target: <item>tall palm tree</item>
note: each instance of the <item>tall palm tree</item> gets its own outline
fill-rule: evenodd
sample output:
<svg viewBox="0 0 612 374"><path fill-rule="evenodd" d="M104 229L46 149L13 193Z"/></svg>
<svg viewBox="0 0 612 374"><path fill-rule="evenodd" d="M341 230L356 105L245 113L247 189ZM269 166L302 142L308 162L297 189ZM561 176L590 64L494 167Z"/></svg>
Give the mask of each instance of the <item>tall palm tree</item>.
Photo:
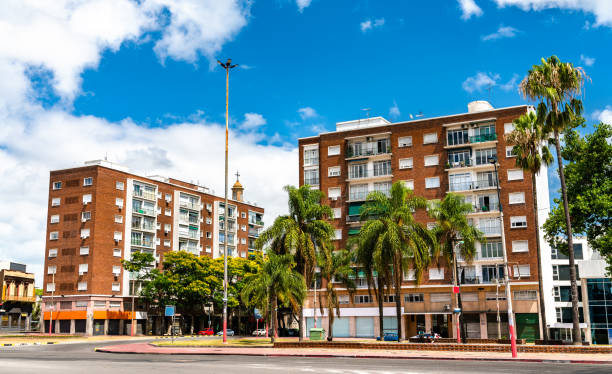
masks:
<svg viewBox="0 0 612 374"><path fill-rule="evenodd" d="M325 281L325 292L319 293L319 303L321 312L323 315L324 307L324 303L328 313L328 335L327 340L332 342L333 338L334 308L337 316L340 317L340 305L338 301L338 297L335 286L338 284L344 286L348 291L351 299L355 289L355 283L351 276L353 273L351 266L352 262L352 254L347 250L339 251L322 251L320 261L321 276Z"/></svg>
<svg viewBox="0 0 612 374"><path fill-rule="evenodd" d="M419 280L422 271L430 264L430 251L436 248L436 239L427 228L415 220L412 213L417 209L425 209L428 203L424 198L415 196L412 191L404 186L402 182L396 182L392 186L388 196L381 192L376 191L369 194L361 212L362 219L367 220L360 231L360 243L366 248L372 248L373 262L375 267L382 275L382 279L391 280L395 294L398 341L401 341L402 332L401 297L401 285L403 278L403 270L409 266L413 266Z"/></svg>
<svg viewBox="0 0 612 374"><path fill-rule="evenodd" d="M261 271L251 276L246 283L241 295L243 300L250 300L251 305L255 304L269 311L270 317L271 337L271 341L274 342L277 335L278 328L277 323L278 320L277 311L279 305L285 306L289 306L296 312L301 306L306 294L306 285L302 276L294 270L296 265L294 261L293 256L289 254L281 255L270 253L263 264Z"/></svg>
<svg viewBox="0 0 612 374"><path fill-rule="evenodd" d="M567 238L569 257L570 278L572 299L573 343L579 346L582 342L581 333L579 325L578 301L571 221L569 211L566 185L561 154L560 138L559 134L569 127L574 119L582 113L582 101L576 98L581 93L585 80L589 79L582 67L574 67L572 63L562 62L556 56L552 56L547 59L542 58L541 65L534 65L520 84L519 89L525 98L536 101L541 100L537 108L538 120L544 124L545 131L553 133L556 152L567 232Z"/></svg>
<svg viewBox="0 0 612 374"><path fill-rule="evenodd" d="M530 112L514 120L515 129L510 133L505 136L507 144L513 145L512 153L516 158L516 165L526 171L531 172L532 180L533 206L535 221L535 225L537 229L536 236L536 244L538 264L538 275L541 321L542 321L543 341L548 342L548 335L542 276L540 237L539 232L540 228L538 216L537 194L536 187L536 175L540 172L542 165L550 165L553 161L553 157L546 145L546 135L543 130L542 124L538 123L536 113Z"/></svg>
<svg viewBox="0 0 612 374"><path fill-rule="evenodd" d="M459 281L457 271L457 257L455 253L455 246L460 240L463 241L459 255L469 263L472 261L476 254L476 249L475 242L480 241L483 245L486 241L482 232L470 225L467 219L467 214L473 211L472 204L465 202L462 196L452 193L448 193L443 200L433 205L429 211L429 215L436 220L436 224L432 230L440 245L432 255L437 258L443 257L452 269L453 284L458 287ZM457 294L457 307L460 308L461 302L460 294ZM462 329L461 335L465 335L461 321L456 321Z"/></svg>
<svg viewBox="0 0 612 374"><path fill-rule="evenodd" d="M285 186L284 190L288 193L288 202L289 214L277 217L272 226L262 232L255 243L256 248L261 250L266 244L271 244L270 249L279 254L291 254L296 262L296 269L303 277L307 285L311 285L317 259L316 252L334 236L334 227L325 219L334 215L329 206L319 203L326 197L320 190L312 189L307 184L298 188L291 186ZM304 340L304 313L303 306L299 308L300 341Z"/></svg>

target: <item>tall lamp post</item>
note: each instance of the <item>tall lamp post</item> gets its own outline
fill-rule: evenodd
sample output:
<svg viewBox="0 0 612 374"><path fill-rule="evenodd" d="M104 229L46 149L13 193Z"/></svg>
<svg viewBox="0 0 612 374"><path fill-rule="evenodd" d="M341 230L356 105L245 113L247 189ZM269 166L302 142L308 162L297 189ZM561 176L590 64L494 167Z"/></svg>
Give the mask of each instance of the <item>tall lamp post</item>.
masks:
<svg viewBox="0 0 612 374"><path fill-rule="evenodd" d="M463 244L463 241L459 241L454 245L453 255L453 259L454 267L453 265L454 279L454 284L453 291L455 295L456 308L453 313L456 314L456 332L457 344L461 343L460 324L460 318L461 310L459 290L460 290L459 285L458 274L457 257L457 253L459 246Z"/></svg>
<svg viewBox="0 0 612 374"><path fill-rule="evenodd" d="M229 71L239 65L236 64L232 64L232 60L228 58L226 63L222 63L221 61L217 61L220 66L225 69L226 73L226 117L225 140L225 184L224 191L225 195L224 200L224 281L223 285L224 289L223 302L223 343L227 344L227 303L228 299L227 290L228 281L227 262L227 258L228 252L227 248L228 244L228 214L229 210L228 203L228 145L229 123L228 111L229 101Z"/></svg>
<svg viewBox="0 0 612 374"><path fill-rule="evenodd" d="M52 335L53 325L53 311L55 307L54 298L55 282L54 278L55 276L56 268L52 274L52 280L53 286L52 290L50 316L49 331L49 335ZM43 319L43 325L44 323L44 317Z"/></svg>
<svg viewBox="0 0 612 374"><path fill-rule="evenodd" d="M509 335L510 335L512 356L513 358L517 358L516 333L514 321L511 295L510 284L508 273L508 262L505 235L505 231L503 215L503 211L500 193L500 181L498 175L498 165L496 157L489 157L488 162L494 165L495 169L496 182L497 186L496 186L499 208L502 246L504 265L504 279L506 295L508 319Z"/></svg>

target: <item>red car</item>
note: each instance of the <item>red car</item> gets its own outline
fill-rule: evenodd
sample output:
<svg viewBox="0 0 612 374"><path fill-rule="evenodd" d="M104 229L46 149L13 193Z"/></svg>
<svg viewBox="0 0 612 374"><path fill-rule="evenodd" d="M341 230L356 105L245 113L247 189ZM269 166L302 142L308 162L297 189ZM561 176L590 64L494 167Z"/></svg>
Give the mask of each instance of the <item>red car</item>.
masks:
<svg viewBox="0 0 612 374"><path fill-rule="evenodd" d="M214 335L214 333L213 328L207 328L203 330L202 330L197 333L197 335L210 336Z"/></svg>

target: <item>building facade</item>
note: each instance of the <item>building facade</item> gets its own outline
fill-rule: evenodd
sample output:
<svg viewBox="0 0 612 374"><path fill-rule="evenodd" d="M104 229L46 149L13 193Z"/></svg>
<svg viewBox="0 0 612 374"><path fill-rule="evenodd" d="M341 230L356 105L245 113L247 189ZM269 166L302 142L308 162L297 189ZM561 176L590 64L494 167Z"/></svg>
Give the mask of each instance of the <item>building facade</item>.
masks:
<svg viewBox="0 0 612 374"><path fill-rule="evenodd" d="M131 293L132 275L122 269L121 259L131 259L131 252L148 252L154 256L159 268L166 252L179 250L214 258L222 257L225 243L224 224L228 223L228 256L245 257L255 249L253 243L263 226L264 209L243 200L243 188L238 181L234 186L226 217L223 197L215 196L205 187L162 176L142 177L128 172L126 168L104 161L85 162L84 167L52 171L50 175L43 304L44 320L43 331L48 331L51 318L54 322L53 331L59 333L122 334L131 331ZM133 316L138 323L138 332L143 332L148 318L146 312L140 311Z"/></svg>
<svg viewBox="0 0 612 374"><path fill-rule="evenodd" d="M2 292L0 295L0 333L4 333L20 331L30 331L33 307L36 301L34 278L34 274L26 272L26 265L7 261L0 261L0 283Z"/></svg>
<svg viewBox="0 0 612 374"><path fill-rule="evenodd" d="M372 191L388 192L393 182L401 181L418 195L431 201L440 200L449 192L463 195L475 208L468 218L471 224L480 229L488 239L486 244L477 243L477 257L470 263L458 259L463 318L468 338L508 337L505 291L503 281L505 270L509 273L518 338L539 339L542 327L539 320L538 273L536 241L541 233L535 225L534 198L537 192L539 222L543 223L548 214L549 200L546 168L542 169L537 178L537 191L533 191L531 175L517 168L509 145L504 141L504 134L513 131L513 120L533 109L524 106L495 109L485 102L472 102L468 107L468 113L396 123L391 123L381 117L338 123L335 131L299 140L300 185L307 184L326 193L326 201L333 209L337 248L344 248L349 236L358 234L361 225L359 213L368 193ZM417 286L414 270L405 269L402 287L402 314L404 330L399 333L406 338L420 332L436 332L448 338L455 335L453 311L456 306L452 285L452 271L446 263L440 262L426 271ZM352 299L345 290L340 297L341 313L334 323L334 336L356 336L371 337L378 334L378 309L374 297L368 294L365 274L356 267L357 293ZM395 295L387 295L383 311L384 330L396 332ZM307 304L307 331L314 323L315 312L311 296ZM493 155L498 159L501 202L497 196L497 178L494 167L487 159ZM425 211L416 211L415 218L430 228L434 223ZM501 236L502 227L505 232L509 268L504 268ZM545 269L550 272L550 247L541 239L542 257L548 259ZM500 202L503 206L504 222L500 225ZM326 319L323 315L322 326L327 327Z"/></svg>

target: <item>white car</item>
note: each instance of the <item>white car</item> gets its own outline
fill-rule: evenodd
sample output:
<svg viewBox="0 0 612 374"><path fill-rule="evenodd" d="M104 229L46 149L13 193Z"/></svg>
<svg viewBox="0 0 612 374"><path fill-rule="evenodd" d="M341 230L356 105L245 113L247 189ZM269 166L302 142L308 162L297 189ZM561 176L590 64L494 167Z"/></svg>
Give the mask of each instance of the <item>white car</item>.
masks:
<svg viewBox="0 0 612 374"><path fill-rule="evenodd" d="M265 336L266 334L266 330L264 329L256 329L258 330L254 330L252 334L254 336Z"/></svg>
<svg viewBox="0 0 612 374"><path fill-rule="evenodd" d="M227 336L234 336L234 331L231 329L227 329ZM223 336L223 330L220 331L216 333L217 336Z"/></svg>

